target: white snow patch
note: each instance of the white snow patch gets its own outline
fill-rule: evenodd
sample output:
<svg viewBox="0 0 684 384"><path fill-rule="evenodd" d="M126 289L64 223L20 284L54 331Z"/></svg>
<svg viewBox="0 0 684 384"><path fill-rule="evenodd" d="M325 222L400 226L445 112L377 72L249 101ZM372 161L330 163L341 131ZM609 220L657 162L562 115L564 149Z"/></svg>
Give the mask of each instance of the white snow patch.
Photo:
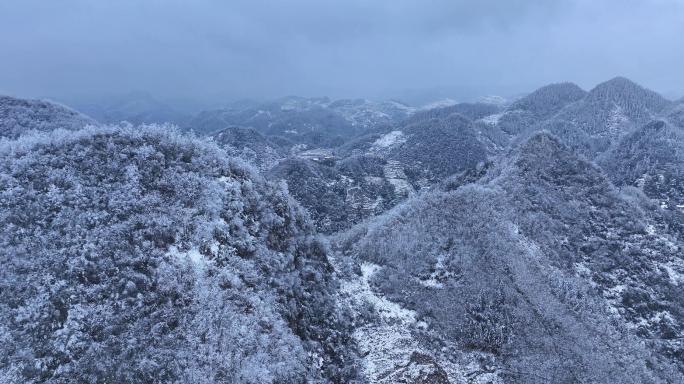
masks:
<svg viewBox="0 0 684 384"><path fill-rule="evenodd" d="M619 284L611 288L607 289L607 291L615 297L617 297L623 293L627 287L623 284Z"/></svg>
<svg viewBox="0 0 684 384"><path fill-rule="evenodd" d="M368 198L365 199L363 205L363 209L369 211L373 211L379 207L382 203L383 202L383 198L381 196L377 196L375 200L371 200Z"/></svg>
<svg viewBox="0 0 684 384"><path fill-rule="evenodd" d="M374 263L364 262L361 266L362 277L358 280L344 283L342 287L342 291L364 301L371 303L378 312L381 317L386 320L398 320L403 323L415 323L417 314L415 312L401 307L400 305L390 301L381 296L377 295L372 289L369 282L373 275L382 268Z"/></svg>
<svg viewBox="0 0 684 384"><path fill-rule="evenodd" d="M349 298L351 305L357 307L365 303L371 303L381 320L356 329L353 335L363 356L363 370L367 378L372 382L381 382L383 378L394 371L398 363L404 364L408 363L411 353L419 348L418 342L412 337L410 328L416 324L416 315L414 311L403 308L398 304L390 301L373 291L369 280L382 268L376 264L365 262L361 264L361 278L343 282L341 289L342 294Z"/></svg>
<svg viewBox="0 0 684 384"><path fill-rule="evenodd" d="M371 184L380 185L383 183L384 179L385 178L374 176L364 176L364 181Z"/></svg>
<svg viewBox="0 0 684 384"><path fill-rule="evenodd" d="M393 187L396 193L400 195L411 196L416 192L408 181L404 179L394 178L387 179Z"/></svg>
<svg viewBox="0 0 684 384"><path fill-rule="evenodd" d="M504 116L505 113L499 113L497 114L493 114L485 117L481 119L481 121L487 124L495 126L499 124L500 119Z"/></svg>
<svg viewBox="0 0 684 384"><path fill-rule="evenodd" d="M610 135L620 135L620 127L629 122L629 118L625 114L622 108L618 105L614 103L614 108L612 109L609 117L607 123L606 129L606 133Z"/></svg>
<svg viewBox="0 0 684 384"><path fill-rule="evenodd" d="M479 363L484 355L480 353L460 353L456 355L444 352L435 354L426 349L413 335L414 330L426 330L430 327L427 321L418 321L416 312L402 307L398 304L388 300L379 293L374 292L369 281L382 267L373 263L365 262L360 265L361 277L348 281L342 281L339 299L342 305L347 305L353 308L359 308L365 303L371 303L379 319L358 327L353 333L362 357L362 370L368 382L388 384L394 383L395 374L409 365L413 352L429 355L446 373L450 383L502 383L497 370L483 372L483 367ZM336 258L331 258L332 264L336 266Z"/></svg>
<svg viewBox="0 0 684 384"><path fill-rule="evenodd" d="M444 287L442 281L452 276L447 270L446 272L444 264L445 255L438 255L435 265L434 270L427 279L418 279L418 282L422 285L427 288L440 289Z"/></svg>
<svg viewBox="0 0 684 384"><path fill-rule="evenodd" d="M677 286L684 282L684 265L684 261L680 259L676 259L663 263L659 263L659 266L665 269L672 284Z"/></svg>
<svg viewBox="0 0 684 384"><path fill-rule="evenodd" d="M382 378L387 376L395 370L398 365L406 365L410 358L411 353L417 350L419 346L417 342L412 336L409 330L401 325L394 325L378 326L374 324L356 330L353 335L357 342L361 351L365 356L363 370L367 378L372 382L381 382Z"/></svg>
<svg viewBox="0 0 684 384"><path fill-rule="evenodd" d="M190 250L183 252L179 250L176 246L170 246L168 252L169 255L176 258L180 260L188 260L192 262L194 266L199 267L204 267L207 261L205 257L201 254L197 248L191 248Z"/></svg>
<svg viewBox="0 0 684 384"><path fill-rule="evenodd" d="M397 131L392 131L384 135L379 138L373 143L373 147L380 148L385 148L399 144L405 143L406 139L402 131L396 130Z"/></svg>
<svg viewBox="0 0 684 384"><path fill-rule="evenodd" d="M591 276L591 270L583 263L575 263L574 266L575 270L580 277L587 277Z"/></svg>
<svg viewBox="0 0 684 384"><path fill-rule="evenodd" d="M431 277L427 279L419 279L418 282L423 286L427 288L439 289L443 288L443 283L442 283L435 278Z"/></svg>
<svg viewBox="0 0 684 384"><path fill-rule="evenodd" d="M393 160L389 160L383 168L383 174L390 184L394 187L395 193L402 195L410 196L416 193L412 185L408 182L402 166L400 162Z"/></svg>

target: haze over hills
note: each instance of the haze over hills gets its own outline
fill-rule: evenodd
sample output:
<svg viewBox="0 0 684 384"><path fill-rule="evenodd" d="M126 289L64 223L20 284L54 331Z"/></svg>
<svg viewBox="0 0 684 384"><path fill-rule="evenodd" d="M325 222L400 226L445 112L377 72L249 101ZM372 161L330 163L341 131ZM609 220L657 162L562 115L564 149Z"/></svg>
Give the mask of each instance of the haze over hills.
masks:
<svg viewBox="0 0 684 384"><path fill-rule="evenodd" d="M158 100L147 92L133 92L112 97L105 97L87 102L75 104L79 110L88 115L103 123L118 123L122 121L127 121L133 124L139 124L161 122L167 122L182 125L192 114L169 104Z"/></svg>
<svg viewBox="0 0 684 384"><path fill-rule="evenodd" d="M0 383L122 382L243 383L357 382L362 383L678 383L684 375L684 107L619 76L586 91L572 83L553 83L509 102L495 98L423 108L390 101L289 97L267 102L241 102L183 117L151 100L86 111L92 118L56 103L1 97L0 107L0 261Z"/></svg>
<svg viewBox="0 0 684 384"><path fill-rule="evenodd" d="M0 137L4 137L14 139L29 131L50 131L56 129L77 130L89 125L96 124L94 120L82 114L62 105L52 102L37 100L27 100L4 96L0 96Z"/></svg>

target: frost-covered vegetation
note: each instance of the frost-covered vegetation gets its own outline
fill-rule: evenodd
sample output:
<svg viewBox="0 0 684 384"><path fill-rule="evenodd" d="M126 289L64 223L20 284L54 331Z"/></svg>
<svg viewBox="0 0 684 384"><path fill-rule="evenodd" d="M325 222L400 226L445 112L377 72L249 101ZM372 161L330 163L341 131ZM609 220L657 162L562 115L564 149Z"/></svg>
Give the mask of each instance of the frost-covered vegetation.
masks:
<svg viewBox="0 0 684 384"><path fill-rule="evenodd" d="M73 133L60 131L3 142L0 149L0 211L2 271L0 277L1 358L2 382L257 382L344 381L354 376L353 353L347 350L349 326L344 312L334 306L335 284L324 246L316 237L306 216L281 185L266 182L255 171L211 144L175 133L169 126L96 128Z"/></svg>
<svg viewBox="0 0 684 384"><path fill-rule="evenodd" d="M684 374L684 107L623 78L615 78L586 91L571 83L552 84L510 102L449 103L432 108L411 107L398 102L289 97L265 103L243 102L198 114L180 127L200 135L182 134L174 126L103 126L68 108L45 102L0 98L0 263L0 383L58 383L85 382L180 383L679 383Z"/></svg>
<svg viewBox="0 0 684 384"><path fill-rule="evenodd" d="M682 233L668 223L667 217L644 213L654 208L643 195L622 196L595 166L576 157L554 138L543 134L535 136L511 157L510 163L491 170L480 181L446 192L434 192L403 204L386 215L336 238L338 251L359 262L370 262L384 267L370 281L385 297L417 313L419 326L408 326L405 330L421 341L415 351L428 351L441 366L464 365L475 351L492 357L472 372L492 370L505 382L630 382L675 381L682 373L682 293L679 280L682 272Z"/></svg>
<svg viewBox="0 0 684 384"><path fill-rule="evenodd" d="M51 131L55 129L77 130L89 125L95 125L95 121L75 111L61 105L46 101L38 100L27 100L4 96L0 96L0 137L12 138L16 138L30 131Z"/></svg>

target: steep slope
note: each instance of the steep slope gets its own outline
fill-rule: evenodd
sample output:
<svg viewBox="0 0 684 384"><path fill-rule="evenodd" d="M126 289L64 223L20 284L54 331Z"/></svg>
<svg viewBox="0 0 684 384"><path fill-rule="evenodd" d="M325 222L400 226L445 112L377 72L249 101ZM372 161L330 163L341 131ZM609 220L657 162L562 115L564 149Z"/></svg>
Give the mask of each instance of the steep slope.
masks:
<svg viewBox="0 0 684 384"><path fill-rule="evenodd" d="M493 131L490 135L494 144L494 149L504 149L512 139L516 140L516 136L536 130L534 127L552 117L564 108L586 97L588 93L573 83L557 83L542 87L514 102L502 112L483 117L478 123L481 128Z"/></svg>
<svg viewBox="0 0 684 384"><path fill-rule="evenodd" d="M616 147L607 153L605 157L600 158L599 162L617 185L631 185L639 187L650 198L658 200L662 207L684 213L684 128L672 124L665 121L658 120L650 123L625 137Z"/></svg>
<svg viewBox="0 0 684 384"><path fill-rule="evenodd" d="M15 383L127 382L234 383L349 381L354 378L353 353L347 346L349 326L344 313L337 310L333 298L335 286L325 248L317 239L305 215L282 187L268 183L241 162L232 159L216 146L176 134L169 126L96 128L70 133L60 132L2 142L0 152L0 274L0 381Z"/></svg>
<svg viewBox="0 0 684 384"><path fill-rule="evenodd" d="M333 164L326 164L316 161L294 157L284 160L268 172L268 177L274 180L283 180L287 183L289 191L297 201L308 210L316 224L316 228L323 233L331 233L347 228L364 219L386 211L413 192L413 188L408 182L405 175L392 173L387 160L373 155L350 156Z"/></svg>
<svg viewBox="0 0 684 384"><path fill-rule="evenodd" d="M0 96L0 137L4 137L14 139L31 130L42 131L51 131L56 129L77 130L89 125L93 125L97 123L88 117L61 105L46 101L38 100L30 100L20 99L4 96Z"/></svg>
<svg viewBox="0 0 684 384"><path fill-rule="evenodd" d="M489 130L461 115L456 113L443 117L410 119L396 128L361 136L349 141L334 151L342 158L352 155L371 154L399 163L413 184L427 185L432 182L440 181L445 177L472 168L486 159L488 154L495 152L490 149L496 146L498 141L496 129Z"/></svg>
<svg viewBox="0 0 684 384"><path fill-rule="evenodd" d="M597 85L583 100L565 107L553 120L571 124L575 130L580 130L586 137L584 143L575 143L570 137L566 137L563 131L554 131L555 123L548 124L543 127L557 134L571 146L582 146L592 148L592 152L582 153L592 158L614 145L625 135L638 127L647 123L659 115L671 106L671 102L654 92L641 87L627 79L619 77Z"/></svg>
<svg viewBox="0 0 684 384"><path fill-rule="evenodd" d="M265 137L253 129L236 127L229 127L215 133L211 136L215 142L224 147L230 155L241 158L254 165L261 170L268 170L288 154L288 150Z"/></svg>
<svg viewBox="0 0 684 384"><path fill-rule="evenodd" d="M553 136L539 133L473 184L464 185L447 192L434 192L406 202L394 210L335 239L336 260L352 260L361 266L361 280L371 271L368 290L381 299L366 300L378 316L365 317L355 336L358 340L373 339L365 348L364 372L375 382L386 382L403 367L417 365L415 356L423 356L435 372L443 372L450 382L496 382L529 383L570 382L676 382L684 368L682 337L683 234L640 194L625 195L616 190L597 167L577 157ZM401 351L381 360L383 347L396 341L388 336L375 341L373 332L399 326L392 334L401 336ZM381 298L411 316L400 322L383 319ZM346 276L351 283L359 279L353 272ZM407 382L422 382L417 373Z"/></svg>
<svg viewBox="0 0 684 384"><path fill-rule="evenodd" d="M480 139L471 120L457 114L453 114L443 119L435 119L408 125L401 130L406 137L405 141L390 152L388 158L399 162L407 167L407 171L411 173L414 179L440 180L445 177L474 167L479 163L485 161L487 157L487 149Z"/></svg>
<svg viewBox="0 0 684 384"><path fill-rule="evenodd" d="M681 128L684 128L684 102L679 102L681 103L676 104L673 108L669 110L665 116L665 119L672 124Z"/></svg>
<svg viewBox="0 0 684 384"><path fill-rule="evenodd" d="M530 113L537 118L543 118L548 117L556 113L566 106L582 99L587 96L587 92L583 90L574 83L558 83L548 85L538 89L513 103L508 109L515 110L525 111Z"/></svg>
<svg viewBox="0 0 684 384"><path fill-rule="evenodd" d="M269 177L276 180L285 180L292 194L311 214L317 224L318 229L325 233L330 233L348 228L364 219L384 212L406 198L422 190L428 190L448 176L472 170L487 161L489 149L483 141L487 139L470 120L457 114L441 119L434 119L410 123L396 130L368 134L354 139L327 155L321 151L311 151L295 154L293 158L282 161L269 172ZM320 161L328 155L330 161ZM317 160L310 160L315 153Z"/></svg>
<svg viewBox="0 0 684 384"><path fill-rule="evenodd" d="M493 133L489 134L498 148L504 148L509 145L517 146L539 131L548 131L562 139L564 143L578 153L593 159L616 145L624 136L655 118L663 116L673 109L673 103L654 92L640 86L625 78L617 77L598 85L588 93L572 83L561 83L545 86L514 102L503 112L484 117L477 122L478 126L494 129Z"/></svg>

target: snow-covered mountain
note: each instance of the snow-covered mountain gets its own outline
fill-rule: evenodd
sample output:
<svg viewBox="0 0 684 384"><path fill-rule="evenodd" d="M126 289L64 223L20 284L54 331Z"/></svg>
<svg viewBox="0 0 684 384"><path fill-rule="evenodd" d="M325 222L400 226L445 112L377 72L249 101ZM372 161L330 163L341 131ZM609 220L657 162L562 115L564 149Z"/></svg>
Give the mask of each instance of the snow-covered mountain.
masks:
<svg viewBox="0 0 684 384"><path fill-rule="evenodd" d="M250 168L209 143L180 135L168 126L157 126L97 128L69 133L60 132L0 143L0 260L3 265L0 282L0 381L7 383L74 382L172 382L195 383L234 382L346 382L355 378L354 350L348 343L350 324L334 301L336 285L325 246L315 235L306 215L280 185L269 183Z"/></svg>
<svg viewBox="0 0 684 384"><path fill-rule="evenodd" d="M399 122L413 113L415 109L411 107L395 101L376 102L363 99L354 100L346 99L332 101L327 98L313 98L287 97L270 102L238 106L232 105L222 109L202 112L187 123L187 127L198 132L211 132L231 126L251 127L265 135L277 135L312 144L320 144L316 141L325 142L339 136L347 138L351 135Z"/></svg>
<svg viewBox="0 0 684 384"><path fill-rule="evenodd" d="M579 158L552 136L542 134L533 136L505 162L486 172L478 181L444 192L436 191L410 201L335 238L336 258L351 263L347 279L345 296L352 307L369 301L376 314L356 328L354 336L362 348L363 368L371 382L392 383L398 376L407 382L422 382L426 374L436 378L431 382L505 382L538 383L561 382L670 382L681 376L682 361L675 357L681 352L682 310L681 280L684 268L682 232L670 227L667 220L642 194L624 195L617 190L595 165Z"/></svg>
<svg viewBox="0 0 684 384"><path fill-rule="evenodd" d="M265 103L244 101L201 113L179 128L169 125L101 125L78 112L50 102L0 98L0 285L0 383L118 382L229 383L679 383L684 370L684 108L624 78L615 78L586 91L571 83L550 84L511 102L456 103L425 110L395 102L289 97Z"/></svg>
<svg viewBox="0 0 684 384"><path fill-rule="evenodd" d="M91 118L62 105L53 102L41 100L31 100L21 99L5 96L0 96L0 137L5 137L14 139L30 131L50 131L58 129L73 130L77 130L89 125L96 125L97 123Z"/></svg>
<svg viewBox="0 0 684 384"><path fill-rule="evenodd" d="M579 101L587 96L587 92L583 90L575 84L571 83L558 83L545 86L536 90L530 94L516 101L510 106L509 110L516 111L520 110L531 113L535 118L543 118L548 117L556 113L569 104Z"/></svg>
<svg viewBox="0 0 684 384"><path fill-rule="evenodd" d="M268 170L287 156L289 149L282 143L270 140L251 128L230 127L221 130L212 135L213 140L224 148L229 154L247 161L254 165L261 170Z"/></svg>
<svg viewBox="0 0 684 384"><path fill-rule="evenodd" d="M677 126L665 121L658 120L647 124L626 136L620 143L603 157L599 159L599 163L606 171L616 185L627 185L639 187L648 197L656 200L662 208L680 212L684 220L684 128Z"/></svg>

